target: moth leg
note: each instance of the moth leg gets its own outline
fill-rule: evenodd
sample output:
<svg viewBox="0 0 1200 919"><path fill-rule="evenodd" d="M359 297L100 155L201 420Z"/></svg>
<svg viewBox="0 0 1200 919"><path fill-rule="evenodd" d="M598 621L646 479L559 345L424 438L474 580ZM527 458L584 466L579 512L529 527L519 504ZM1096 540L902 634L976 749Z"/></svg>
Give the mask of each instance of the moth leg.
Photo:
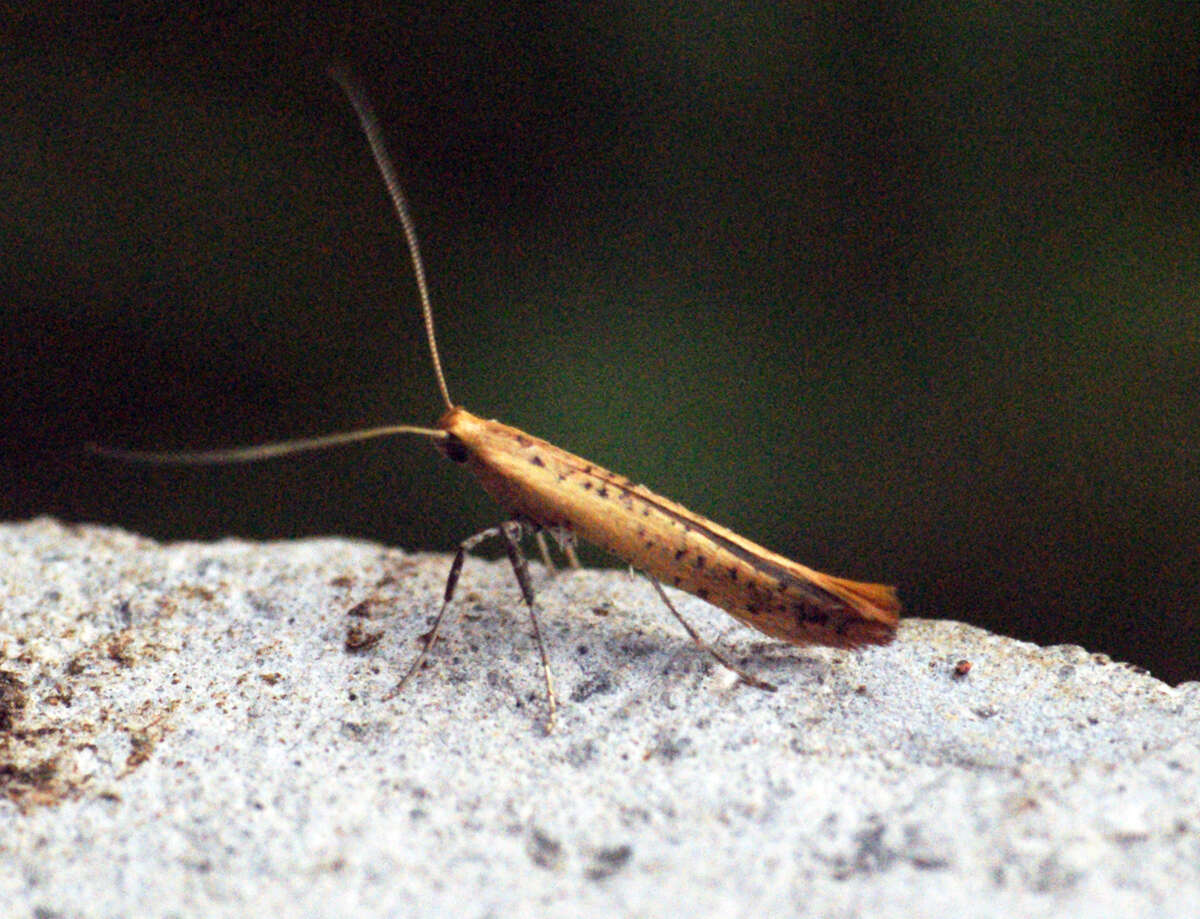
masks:
<svg viewBox="0 0 1200 919"><path fill-rule="evenodd" d="M556 567L550 554L546 540L544 531L540 529L535 531L535 540L544 565L548 572L552 577L556 572Z"/></svg>
<svg viewBox="0 0 1200 919"><path fill-rule="evenodd" d="M569 567L576 570L581 567L575 550L576 536L574 532L568 528L559 528L551 531L559 548L563 553L567 560Z"/></svg>
<svg viewBox="0 0 1200 919"><path fill-rule="evenodd" d="M552 527L548 529L539 528L535 530L535 536L541 556L551 576L557 574L557 569L549 552L545 535L548 531L553 538L557 547L564 555L570 568L579 569L580 565L575 548L575 534L570 529L563 527Z"/></svg>
<svg viewBox="0 0 1200 919"><path fill-rule="evenodd" d="M564 554L570 568L578 570L580 565L575 549L577 538L575 532L567 526L558 526L547 529L553 538L557 547Z"/></svg>
<svg viewBox="0 0 1200 919"><path fill-rule="evenodd" d="M681 615L668 597L660 582L651 575L645 574L671 613L687 632L697 646L711 654L720 664L735 674L745 683L761 690L772 692L776 691L776 687L772 684L752 675L738 666L728 659L714 647L703 640L699 634Z"/></svg>
<svg viewBox="0 0 1200 919"><path fill-rule="evenodd" d="M413 675L419 670L436 643L443 620L452 601L465 559L467 553L486 540L501 535L503 531L503 525L489 528L468 538L460 543L454 557L445 587L443 603L431 629L424 637L425 644L418 656L394 688L383 697L384 702L390 700L400 693Z"/></svg>
<svg viewBox="0 0 1200 919"><path fill-rule="evenodd" d="M519 541L526 531L525 525L518 521L512 521L499 526L508 557L528 609L534 637L540 655L547 693L548 715L546 726L547 734L553 729L557 705L548 659L542 638L535 609L535 599L527 562L520 548Z"/></svg>

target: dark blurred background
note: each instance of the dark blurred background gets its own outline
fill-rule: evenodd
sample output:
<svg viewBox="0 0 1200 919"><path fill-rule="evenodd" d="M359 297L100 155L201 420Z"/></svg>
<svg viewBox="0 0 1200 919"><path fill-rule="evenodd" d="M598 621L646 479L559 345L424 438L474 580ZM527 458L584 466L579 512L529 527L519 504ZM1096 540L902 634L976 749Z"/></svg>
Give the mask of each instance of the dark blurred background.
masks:
<svg viewBox="0 0 1200 919"><path fill-rule="evenodd" d="M1169 682L1200 678L1200 407L1200 13L1184 4L1009 5L728 3L689 4L289 3L201 13L167 5L45 6L6 21L0 72L0 343L0 517L108 522L165 539L353 534L413 549L446 549L499 516L476 485L419 439L379 442L252 466L190 469L125 466L82 453L84 440L163 450L245 444L395 421L430 424L440 415L403 240L351 110L324 70L335 60L354 69L380 112L424 245L452 396L474 412L514 424L627 475L788 556L838 574L899 584L911 615L958 619L1042 644L1075 643L1142 666Z"/></svg>

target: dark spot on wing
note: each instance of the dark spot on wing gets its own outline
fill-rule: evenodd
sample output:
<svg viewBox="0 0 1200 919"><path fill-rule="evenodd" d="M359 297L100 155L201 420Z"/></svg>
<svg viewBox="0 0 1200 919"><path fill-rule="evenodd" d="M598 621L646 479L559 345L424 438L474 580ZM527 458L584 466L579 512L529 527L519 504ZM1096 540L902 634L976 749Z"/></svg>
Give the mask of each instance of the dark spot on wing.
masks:
<svg viewBox="0 0 1200 919"><path fill-rule="evenodd" d="M792 604L791 611L798 623L820 626L827 626L829 619L829 614L810 605L802 604Z"/></svg>

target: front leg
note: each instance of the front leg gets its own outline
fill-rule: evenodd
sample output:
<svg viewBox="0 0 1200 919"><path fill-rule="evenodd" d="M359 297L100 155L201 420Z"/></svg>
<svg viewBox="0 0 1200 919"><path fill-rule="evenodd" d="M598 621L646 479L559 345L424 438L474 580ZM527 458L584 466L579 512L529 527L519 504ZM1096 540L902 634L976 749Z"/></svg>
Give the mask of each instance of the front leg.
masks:
<svg viewBox="0 0 1200 919"><path fill-rule="evenodd" d="M443 621L453 599L465 559L466 554L488 539L501 537L520 590L529 610L535 640L539 651L545 678L549 716L547 724L547 731L552 729L557 706L547 657L535 611L535 598L527 563L518 543L530 528L527 524L514 520L484 530L462 541L457 548L446 583L442 605L431 629L424 637L425 644L418 656L393 689L384 696L385 701L392 699L401 692L415 673L421 668L437 641Z"/></svg>
<svg viewBox="0 0 1200 919"><path fill-rule="evenodd" d="M511 521L500 526L508 557L528 608L534 637L541 659L546 687L548 708L547 733L552 731L557 707L551 673L535 610L535 598L527 562L521 550L519 541L526 531L526 526L518 521Z"/></svg>

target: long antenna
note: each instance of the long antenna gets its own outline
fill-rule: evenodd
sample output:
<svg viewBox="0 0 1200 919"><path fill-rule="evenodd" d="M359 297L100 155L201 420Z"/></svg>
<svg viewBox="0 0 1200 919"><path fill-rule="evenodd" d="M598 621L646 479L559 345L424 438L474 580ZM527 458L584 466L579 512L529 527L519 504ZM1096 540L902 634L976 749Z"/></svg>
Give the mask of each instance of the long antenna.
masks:
<svg viewBox="0 0 1200 919"><path fill-rule="evenodd" d="M454 409L454 404L449 395L436 342L432 309L415 226L391 159L386 150L377 118L366 97L343 69L337 66L329 68L329 74L341 87L355 110L404 231L411 258L422 307L426 331L438 386L448 409Z"/></svg>
<svg viewBox="0 0 1200 919"><path fill-rule="evenodd" d="M399 434L415 434L439 440L447 440L449 435L443 430L404 425L389 425L309 438L269 443L255 446L197 451L143 451L112 447L91 443L85 445L90 452L122 460L149 463L199 465L250 462Z"/></svg>

